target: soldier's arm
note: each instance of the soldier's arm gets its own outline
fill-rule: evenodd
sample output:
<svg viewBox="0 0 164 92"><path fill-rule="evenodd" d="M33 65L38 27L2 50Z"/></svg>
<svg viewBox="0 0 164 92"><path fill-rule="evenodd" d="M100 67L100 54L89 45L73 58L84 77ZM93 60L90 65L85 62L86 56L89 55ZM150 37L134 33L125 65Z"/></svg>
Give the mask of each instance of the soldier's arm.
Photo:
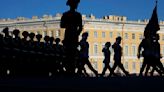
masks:
<svg viewBox="0 0 164 92"><path fill-rule="evenodd" d="M60 26L62 28L66 28L65 19L66 19L64 13L61 19Z"/></svg>

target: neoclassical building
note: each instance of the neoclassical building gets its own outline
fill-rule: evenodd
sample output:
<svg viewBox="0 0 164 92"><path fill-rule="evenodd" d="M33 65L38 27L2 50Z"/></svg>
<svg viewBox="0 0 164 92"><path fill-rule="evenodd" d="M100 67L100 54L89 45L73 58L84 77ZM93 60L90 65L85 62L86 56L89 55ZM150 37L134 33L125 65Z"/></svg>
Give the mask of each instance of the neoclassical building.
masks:
<svg viewBox="0 0 164 92"><path fill-rule="evenodd" d="M131 73L139 73L140 67L141 67L143 58L139 59L137 57L137 53L138 47L140 43L143 38L143 34L144 30L145 27L148 22L148 20L144 20L130 21L124 16L116 16L112 15L103 17L104 18L99 19L92 15L89 16L83 15L83 23L84 29L83 27L83 32L88 32L89 36L88 41L90 46L89 51L90 61L95 69L100 73L102 72L103 66L104 68L103 61L104 57L103 56L102 49L107 41L109 41L113 44L114 43L117 36L121 36L123 38L121 44L123 48L122 64L123 62L125 69L129 71ZM22 32L24 31L33 32L36 34L42 34L43 36L48 35L48 36L52 36L55 38L59 38L63 39L64 35L64 29L60 29L60 20L62 15L60 14L56 14L55 16L47 15L45 15L41 18L34 16L30 19L22 17L19 17L15 19L0 19L0 30L2 31L3 28L8 27L10 28L11 34L12 36L12 30L14 29L18 29ZM164 22L160 20L160 32L159 30L160 37L161 53L163 57L164 55ZM112 48L110 48L112 54L111 57L111 62L110 64L112 67L113 63L113 53L114 55ZM164 65L164 58L161 59ZM79 40L82 39L80 35ZM89 69L88 72L90 72Z"/></svg>

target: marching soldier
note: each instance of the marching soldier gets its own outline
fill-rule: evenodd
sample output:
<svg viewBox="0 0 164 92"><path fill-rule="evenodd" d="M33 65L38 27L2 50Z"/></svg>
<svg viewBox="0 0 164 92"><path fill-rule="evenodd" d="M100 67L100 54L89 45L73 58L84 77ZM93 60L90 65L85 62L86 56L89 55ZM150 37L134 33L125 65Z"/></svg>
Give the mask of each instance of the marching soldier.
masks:
<svg viewBox="0 0 164 92"><path fill-rule="evenodd" d="M12 38L9 33L9 28L7 27L3 29L3 33L5 34L4 39L4 54L5 58L3 59L5 59L3 63L4 69L3 74L6 75L7 75L7 71L9 75L9 71L11 71L12 62L11 64L12 60L12 52L11 54L12 48Z"/></svg>
<svg viewBox="0 0 164 92"><path fill-rule="evenodd" d="M122 51L122 47L120 45L121 41L121 37L120 36L116 38L116 42L112 45L112 47L114 50L114 62L115 60L113 68L111 70L110 76L114 74L114 71L118 65L126 75L127 77L129 75L128 71L125 70L122 63L121 62Z"/></svg>
<svg viewBox="0 0 164 92"><path fill-rule="evenodd" d="M75 60L78 44L78 38L82 30L82 15L78 12L76 10L78 6L78 5L80 2L80 0L67 0L67 3L66 3L70 8L70 10L64 13L63 14L63 15L61 19L61 25L60 23L61 28L65 28L65 34L63 42L64 48L65 46L67 64L66 71L67 71L69 75L71 75L75 74L75 70L76 66L75 67L76 62Z"/></svg>
<svg viewBox="0 0 164 92"><path fill-rule="evenodd" d="M13 32L14 37L12 41L12 49L13 47L12 52L13 58L12 67L13 75L17 76L18 72L21 71L20 63L21 61L20 62L21 48L20 50L21 44L21 38L19 36L20 31L17 29L16 28Z"/></svg>
<svg viewBox="0 0 164 92"><path fill-rule="evenodd" d="M98 76L98 72L93 68L89 60L89 43L87 42L88 34L87 32L86 32L82 34L82 40L80 42L80 49L81 47L80 52L80 56L81 64L81 68L86 74L86 71L84 67L85 64L87 64L87 65L92 72L94 72L95 75ZM81 71L81 70L80 69L80 71Z"/></svg>
<svg viewBox="0 0 164 92"><path fill-rule="evenodd" d="M110 57L111 53L109 49L109 48L111 45L111 43L110 42L106 42L105 46L102 51L104 53L104 57L105 57L103 62L105 66L103 70L101 75L103 75L101 76L105 75L106 70L109 69L109 71L111 71L111 67L109 65L110 61Z"/></svg>

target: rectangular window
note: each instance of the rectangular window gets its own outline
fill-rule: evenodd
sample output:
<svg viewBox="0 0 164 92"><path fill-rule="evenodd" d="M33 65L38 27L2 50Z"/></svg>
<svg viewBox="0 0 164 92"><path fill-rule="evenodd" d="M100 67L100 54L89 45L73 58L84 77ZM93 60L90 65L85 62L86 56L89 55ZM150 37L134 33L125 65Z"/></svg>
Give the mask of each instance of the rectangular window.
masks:
<svg viewBox="0 0 164 92"><path fill-rule="evenodd" d="M123 55L128 56L128 46L125 46L125 54Z"/></svg>
<svg viewBox="0 0 164 92"><path fill-rule="evenodd" d="M97 55L98 53L98 45L96 43L94 46L94 54Z"/></svg>
<svg viewBox="0 0 164 92"><path fill-rule="evenodd" d="M128 39L128 33L125 33L125 39Z"/></svg>
<svg viewBox="0 0 164 92"><path fill-rule="evenodd" d="M136 56L136 46L132 46L132 56Z"/></svg>
<svg viewBox="0 0 164 92"><path fill-rule="evenodd" d="M56 30L56 35L54 36L59 37L60 35L60 30Z"/></svg>
<svg viewBox="0 0 164 92"><path fill-rule="evenodd" d="M110 38L113 38L113 32L110 32Z"/></svg>
<svg viewBox="0 0 164 92"><path fill-rule="evenodd" d="M133 62L132 65L133 72L137 71L136 70L136 64L137 63Z"/></svg>
<svg viewBox="0 0 164 92"><path fill-rule="evenodd" d="M52 37L53 35L53 31L49 31L49 36Z"/></svg>
<svg viewBox="0 0 164 92"><path fill-rule="evenodd" d="M132 33L132 39L135 39L135 35L136 34Z"/></svg>
<svg viewBox="0 0 164 92"><path fill-rule="evenodd" d="M139 34L139 39L142 40L143 39L143 35L141 34Z"/></svg>
<svg viewBox="0 0 164 92"><path fill-rule="evenodd" d="M98 34L95 30L94 32L94 38L97 38L98 36Z"/></svg>
<svg viewBox="0 0 164 92"><path fill-rule="evenodd" d="M128 62L126 60L125 65L125 69L128 70Z"/></svg>
<svg viewBox="0 0 164 92"><path fill-rule="evenodd" d="M105 38L105 32L102 32L102 38Z"/></svg>

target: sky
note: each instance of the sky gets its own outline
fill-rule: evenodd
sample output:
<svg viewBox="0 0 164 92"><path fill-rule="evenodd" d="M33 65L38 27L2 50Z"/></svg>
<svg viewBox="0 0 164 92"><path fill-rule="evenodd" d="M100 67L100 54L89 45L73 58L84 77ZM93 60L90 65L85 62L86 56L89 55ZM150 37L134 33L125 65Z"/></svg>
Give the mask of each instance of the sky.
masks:
<svg viewBox="0 0 164 92"><path fill-rule="evenodd" d="M88 16L91 14L95 15L97 18L101 18L106 15L110 15L127 16L128 20L138 20L138 19L142 20L146 19L150 19L153 9L155 6L155 0L81 0L80 5L79 3L78 11L83 14L85 14ZM1 0L0 7L0 18L12 18L12 19L20 16L30 18L35 15L40 17L44 15L45 14L55 15L57 13L62 13L70 9L68 8L70 7L66 6L66 1L68 0ZM158 14L159 20L164 20L164 10L163 12L164 6L164 0L158 0Z"/></svg>

